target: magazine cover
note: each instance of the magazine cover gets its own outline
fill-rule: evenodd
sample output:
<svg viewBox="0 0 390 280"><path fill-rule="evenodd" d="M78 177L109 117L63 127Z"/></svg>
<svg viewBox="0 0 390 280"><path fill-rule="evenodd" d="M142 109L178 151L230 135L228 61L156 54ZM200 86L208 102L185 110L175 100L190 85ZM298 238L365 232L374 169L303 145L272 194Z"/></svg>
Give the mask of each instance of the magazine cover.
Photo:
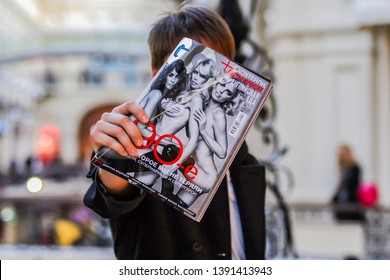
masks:
<svg viewBox="0 0 390 280"><path fill-rule="evenodd" d="M243 67L211 49L189 38L183 38L164 64L148 85L137 101L145 110L150 118L149 124L145 125L130 117L139 127L144 140L137 157L124 157L107 148L101 149L92 160L93 164L127 180L132 184L146 190L194 220L200 221L241 145L249 129L257 117L272 88L270 80Z"/></svg>

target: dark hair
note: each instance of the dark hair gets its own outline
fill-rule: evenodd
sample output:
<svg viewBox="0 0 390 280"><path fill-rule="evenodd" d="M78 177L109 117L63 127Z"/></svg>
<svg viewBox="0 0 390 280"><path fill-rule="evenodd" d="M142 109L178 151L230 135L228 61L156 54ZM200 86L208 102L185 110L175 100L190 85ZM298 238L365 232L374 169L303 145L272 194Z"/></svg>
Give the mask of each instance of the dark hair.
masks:
<svg viewBox="0 0 390 280"><path fill-rule="evenodd" d="M165 66L165 67L151 86L151 89L156 89L161 91L163 95L162 98L172 98L176 96L179 92L183 90L185 86L186 77L187 71L186 73L186 68L183 61L179 59ZM178 75L178 81L177 83L172 90L167 90L165 86L166 80L168 76L173 70L177 70L176 71Z"/></svg>
<svg viewBox="0 0 390 280"><path fill-rule="evenodd" d="M148 40L152 61L152 68L160 68L166 58L173 50L183 37L188 37L202 43L206 42L210 44L210 47L233 60L235 53L235 48L234 39L230 29L225 20L214 11L206 7L194 6L184 6L175 12L166 12L164 16L153 25L149 35Z"/></svg>

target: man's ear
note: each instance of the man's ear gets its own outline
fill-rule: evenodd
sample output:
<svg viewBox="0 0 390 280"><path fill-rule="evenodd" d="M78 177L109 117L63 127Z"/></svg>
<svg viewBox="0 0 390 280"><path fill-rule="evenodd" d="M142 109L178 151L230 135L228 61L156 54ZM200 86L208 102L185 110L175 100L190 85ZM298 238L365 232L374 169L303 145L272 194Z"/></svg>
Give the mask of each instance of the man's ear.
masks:
<svg viewBox="0 0 390 280"><path fill-rule="evenodd" d="M152 77L154 77L158 71L160 69L154 68L152 68Z"/></svg>

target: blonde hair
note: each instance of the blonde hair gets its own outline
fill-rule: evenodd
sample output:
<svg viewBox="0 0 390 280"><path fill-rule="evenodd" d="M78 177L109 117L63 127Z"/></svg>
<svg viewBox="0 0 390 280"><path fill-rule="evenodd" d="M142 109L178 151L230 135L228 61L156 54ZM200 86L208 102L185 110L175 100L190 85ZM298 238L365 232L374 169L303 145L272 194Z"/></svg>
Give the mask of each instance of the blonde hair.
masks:
<svg viewBox="0 0 390 280"><path fill-rule="evenodd" d="M338 163L340 170L343 170L347 168L356 164L356 161L351 147L347 144L343 144L339 146Z"/></svg>
<svg viewBox="0 0 390 280"><path fill-rule="evenodd" d="M157 69L162 66L166 58L173 50L183 37L188 37L202 43L206 41L211 44L211 47L231 59L235 57L235 45L232 33L228 25L224 19L214 11L208 8L199 6L190 6L186 5L181 7L175 12L166 12L163 17L154 24L151 29L148 38L148 42L151 54L151 67Z"/></svg>

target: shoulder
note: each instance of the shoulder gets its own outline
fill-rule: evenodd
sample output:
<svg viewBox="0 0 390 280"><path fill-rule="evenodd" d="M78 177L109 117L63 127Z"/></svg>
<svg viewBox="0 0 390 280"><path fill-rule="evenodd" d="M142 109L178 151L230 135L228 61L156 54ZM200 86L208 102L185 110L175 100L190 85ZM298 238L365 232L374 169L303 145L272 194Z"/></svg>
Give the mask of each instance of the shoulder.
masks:
<svg viewBox="0 0 390 280"><path fill-rule="evenodd" d="M150 90L150 91L148 95L150 99L154 99L161 98L162 94L163 93L159 90L157 89L154 89Z"/></svg>
<svg viewBox="0 0 390 280"><path fill-rule="evenodd" d="M213 109L212 108L213 116L217 118L225 117L225 113L223 109L221 107L217 107Z"/></svg>
<svg viewBox="0 0 390 280"><path fill-rule="evenodd" d="M189 103L188 101L188 106L190 107L195 105L198 106L203 105L203 100L201 96L199 95L194 95L191 99Z"/></svg>

